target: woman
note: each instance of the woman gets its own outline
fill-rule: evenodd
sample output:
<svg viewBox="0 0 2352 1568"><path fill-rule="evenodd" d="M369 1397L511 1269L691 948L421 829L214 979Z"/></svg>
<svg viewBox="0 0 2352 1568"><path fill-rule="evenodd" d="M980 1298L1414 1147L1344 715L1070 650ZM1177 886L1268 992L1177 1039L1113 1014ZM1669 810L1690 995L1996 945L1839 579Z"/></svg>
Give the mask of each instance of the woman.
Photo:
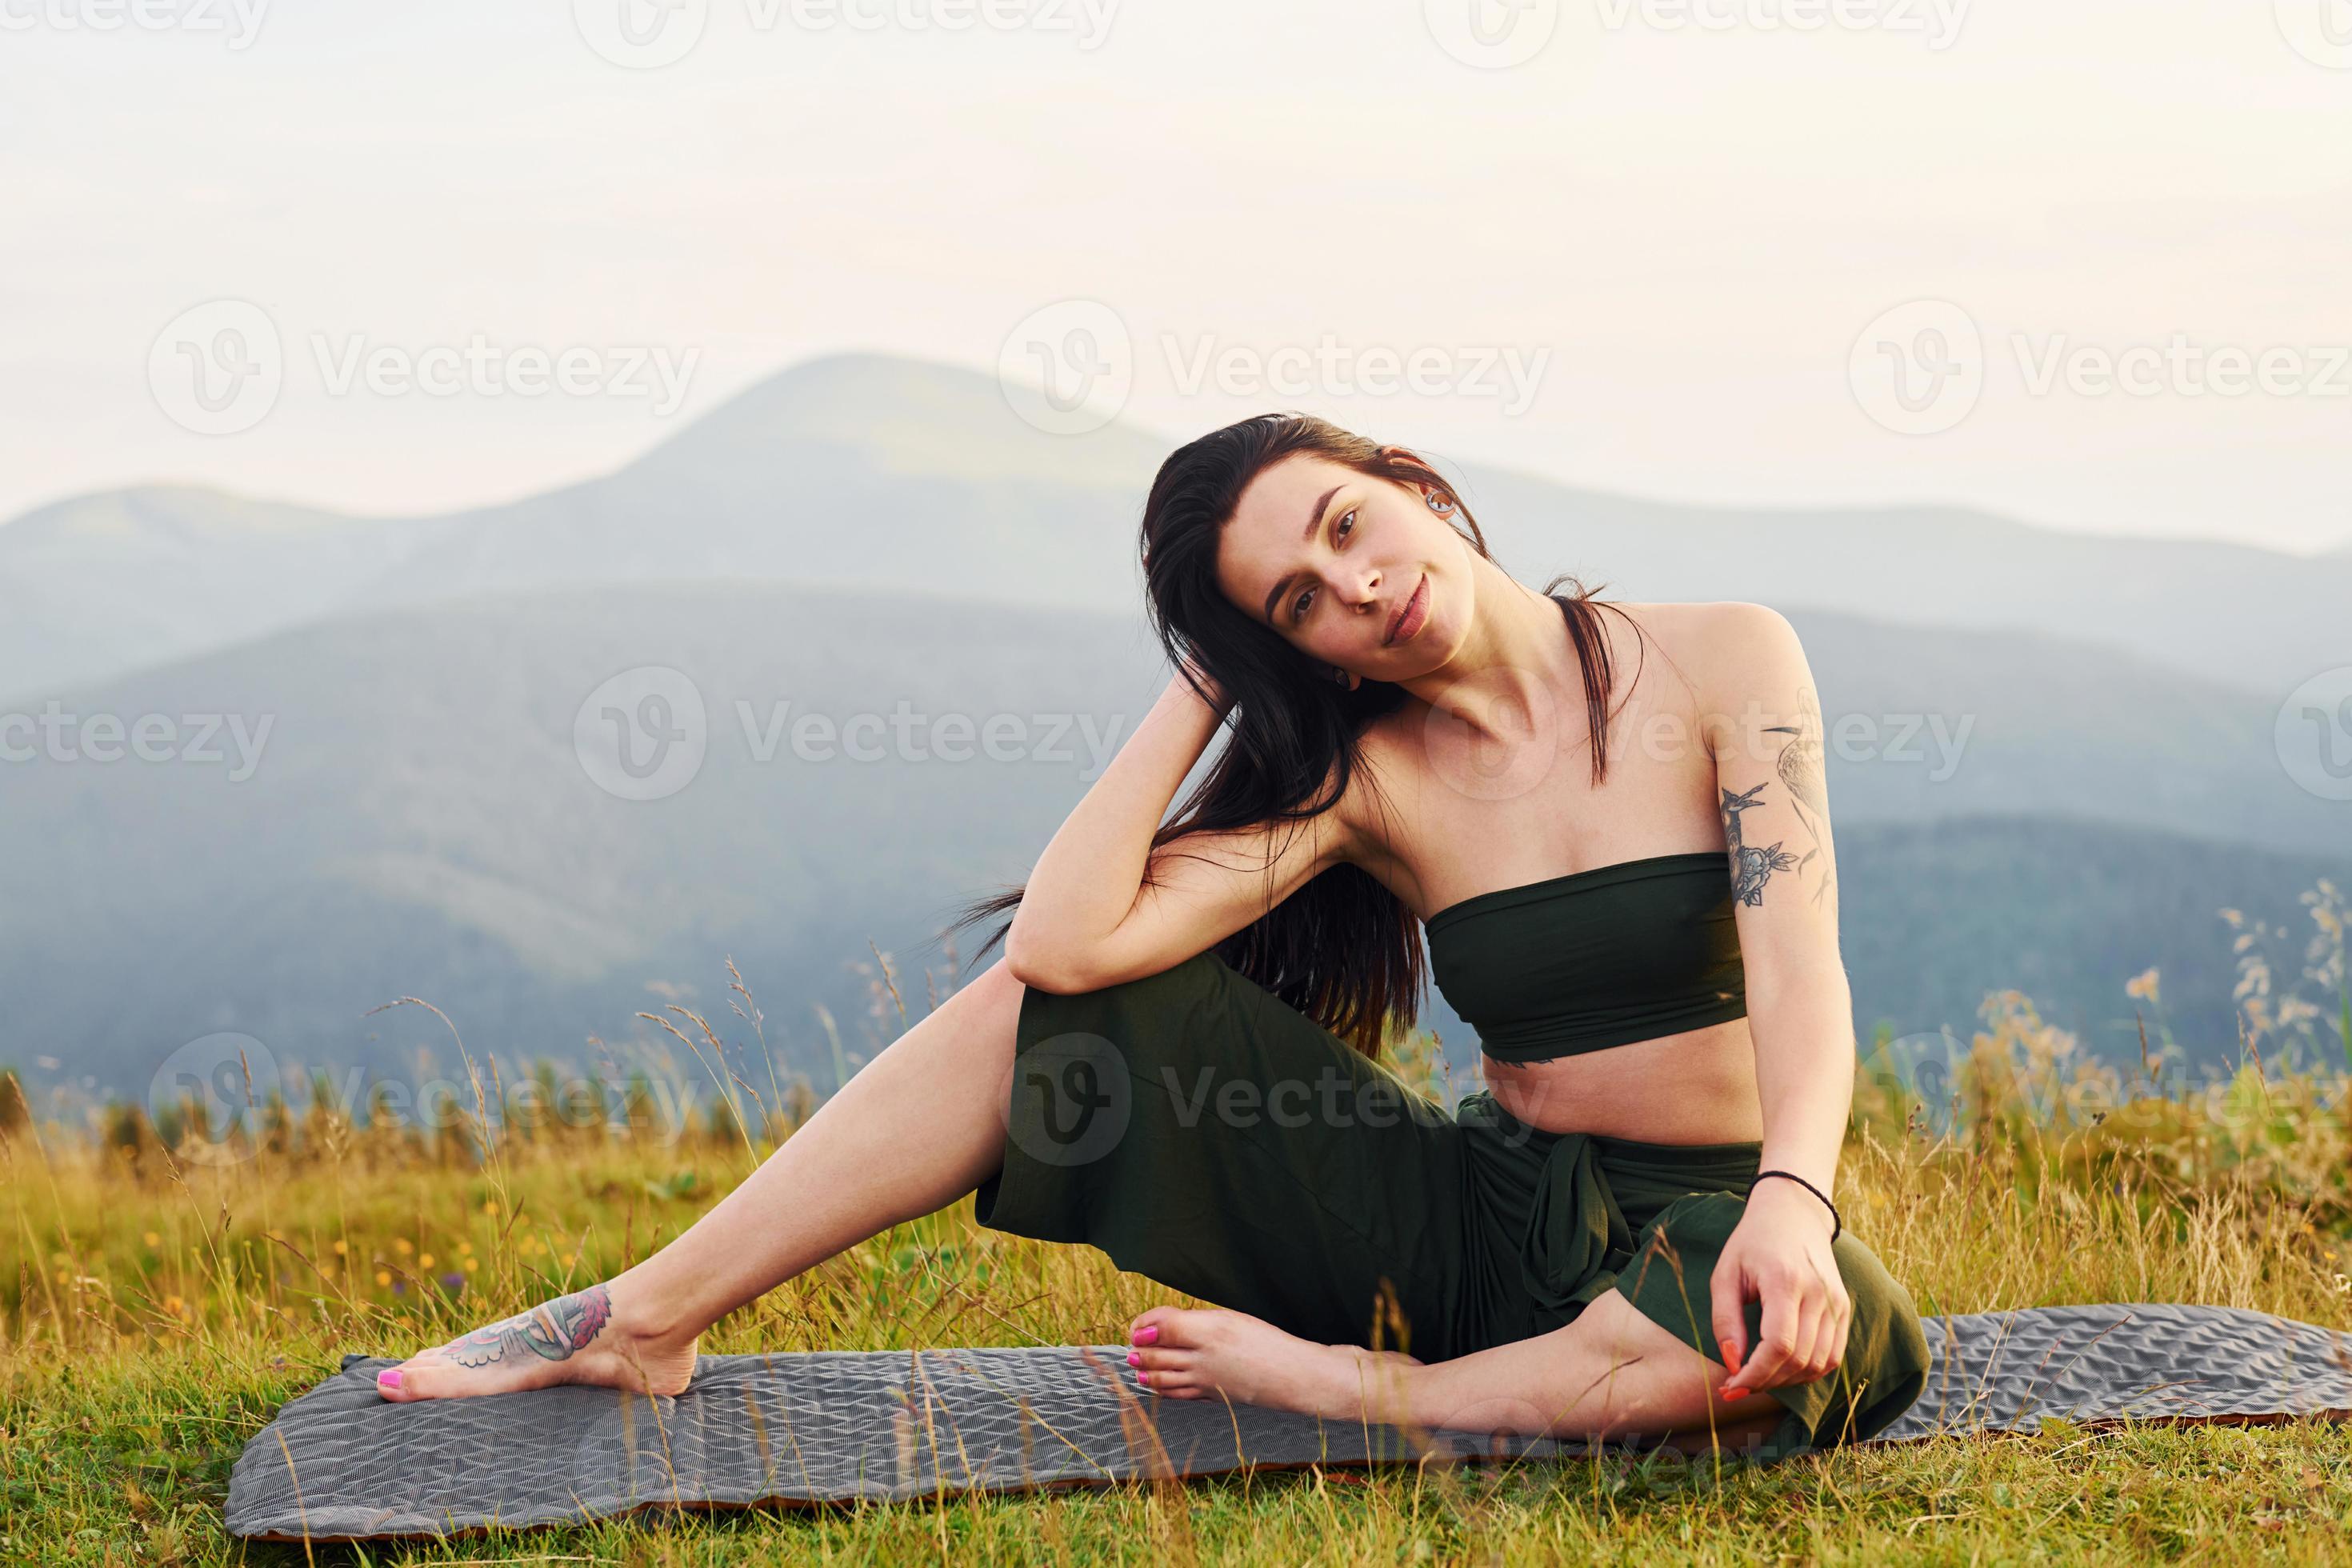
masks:
<svg viewBox="0 0 2352 1568"><path fill-rule="evenodd" d="M1752 604L1616 605L1528 591L1491 559L1475 522L1426 462L1302 416L1265 416L1210 434L1168 458L1146 502L1141 545L1153 624L1180 673L1050 842L1026 887L965 917L1013 909L1003 957L880 1054L707 1216L624 1274L414 1357L379 1381L399 1401L582 1382L672 1394L687 1385L702 1328L845 1247L975 1191L983 1225L1101 1247L1125 1268L1221 1305L1152 1309L1129 1326L1138 1382L1169 1398L1224 1397L1350 1419L1739 1447L1769 1456L1871 1436L1925 1386L1927 1346L1912 1300L1839 1221L1832 1198L1855 1061L1811 671L1785 619ZM1489 1085L1447 1116L1375 1062L1387 1026L1412 1022L1422 979L1418 916L1439 986L1480 1033ZM1229 719L1236 734L1175 823L1161 817L1212 736Z"/></svg>

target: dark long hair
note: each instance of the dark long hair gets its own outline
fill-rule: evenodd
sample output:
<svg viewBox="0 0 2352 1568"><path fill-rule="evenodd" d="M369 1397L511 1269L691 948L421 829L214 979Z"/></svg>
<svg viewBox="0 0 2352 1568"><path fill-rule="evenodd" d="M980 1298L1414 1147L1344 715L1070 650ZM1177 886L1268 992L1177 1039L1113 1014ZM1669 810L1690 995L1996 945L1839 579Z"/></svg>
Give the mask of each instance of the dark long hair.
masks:
<svg viewBox="0 0 2352 1568"><path fill-rule="evenodd" d="M1152 838L1145 885L1164 845L1192 832L1226 831L1282 822L1298 825L1337 805L1362 766L1360 735L1368 724L1408 700L1403 686L1366 679L1351 692L1224 596L1215 569L1218 540L1249 482L1278 459L1305 453L1407 486L1429 485L1454 503L1455 529L1483 558L1495 562L1477 524L1451 485L1418 455L1355 435L1316 416L1292 413L1255 416L1179 447L1160 466L1144 506L1139 542L1149 616L1172 667L1181 671L1188 658L1230 695L1232 739L1205 777ZM1424 973L1417 922L1402 901L1360 867L1344 862L1321 873L1262 917L1213 946L1221 960L1369 1057L1379 1058L1390 1022L1409 1029L1416 1020ZM1562 606L1585 685L1595 785L1606 775L1605 739L1614 673L1596 606L1622 610L1562 573L1543 590ZM971 902L947 931L1001 913L1008 916L974 956L975 963L1004 936L1024 888ZM1564 581L1576 588L1569 596L1551 592Z"/></svg>

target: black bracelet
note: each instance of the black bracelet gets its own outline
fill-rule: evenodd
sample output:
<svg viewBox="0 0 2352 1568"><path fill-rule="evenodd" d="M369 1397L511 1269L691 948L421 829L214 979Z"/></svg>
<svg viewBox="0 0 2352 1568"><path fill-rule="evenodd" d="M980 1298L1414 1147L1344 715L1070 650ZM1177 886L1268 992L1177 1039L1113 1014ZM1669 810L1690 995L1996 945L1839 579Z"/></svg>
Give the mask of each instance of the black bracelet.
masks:
<svg viewBox="0 0 2352 1568"><path fill-rule="evenodd" d="M1818 1197L1831 1211L1833 1222L1832 1243L1842 1233L1842 1220L1834 1205L1828 1196L1804 1179L1788 1172L1777 1170L1766 1170L1758 1172L1756 1180L1770 1176L1779 1176L1796 1182Z"/></svg>

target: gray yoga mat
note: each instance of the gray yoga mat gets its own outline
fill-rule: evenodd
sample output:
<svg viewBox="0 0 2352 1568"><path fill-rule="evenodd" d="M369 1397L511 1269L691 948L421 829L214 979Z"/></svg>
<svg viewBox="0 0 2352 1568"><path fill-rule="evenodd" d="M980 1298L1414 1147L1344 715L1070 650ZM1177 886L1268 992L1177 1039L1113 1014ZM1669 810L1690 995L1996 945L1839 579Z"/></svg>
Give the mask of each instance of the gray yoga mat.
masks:
<svg viewBox="0 0 2352 1568"><path fill-rule="evenodd" d="M1269 1468L1587 1455L1588 1445L1454 1432L1422 1435L1219 1402L1159 1400L1139 1389L1118 1345L705 1356L687 1394L652 1400L581 1387L403 1405L380 1399L373 1377L395 1359L349 1355L339 1373L293 1400L246 1447L234 1469L225 1517L231 1535L279 1541L446 1535L479 1528L573 1522L649 1508L909 1499L944 1490L999 1492ZM1909 1442L1941 1433L2032 1432L2047 1415L2086 1424L2122 1420L2263 1421L2316 1415L2352 1420L2352 1334L2243 1310L2168 1303L2045 1308L1926 1319L1935 1367L1927 1392L1878 1442Z"/></svg>

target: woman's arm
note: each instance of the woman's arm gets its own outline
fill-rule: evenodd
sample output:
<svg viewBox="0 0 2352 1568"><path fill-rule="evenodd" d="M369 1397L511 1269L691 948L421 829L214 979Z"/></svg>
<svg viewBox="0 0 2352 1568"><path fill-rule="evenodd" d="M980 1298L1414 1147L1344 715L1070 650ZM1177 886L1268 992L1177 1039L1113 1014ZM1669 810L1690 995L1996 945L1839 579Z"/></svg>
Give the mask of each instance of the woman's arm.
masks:
<svg viewBox="0 0 2352 1568"><path fill-rule="evenodd" d="M1005 940L1006 965L1016 980L1049 992L1080 993L1160 972L1207 949L1260 917L1349 852L1350 836L1338 806L1304 823L1282 823L1234 832L1188 834L1151 853L1150 844L1179 786L1221 724L1231 700L1212 686L1217 704L1205 703L1179 672L1048 844L1028 880Z"/></svg>
<svg viewBox="0 0 2352 1568"><path fill-rule="evenodd" d="M1727 603L1716 607L1721 634L1709 639L1708 734L1731 865L1763 1126L1761 1169L1790 1172L1834 1197L1834 1178L1851 1103L1856 1058L1849 984L1839 950L1834 864L1825 786L1822 724L1811 673L1796 633L1784 617L1763 605ZM1813 1380L1836 1368L1843 1357L1853 1309L1831 1249L1832 1216L1821 1199L1794 1181L1760 1179L1713 1277L1714 1328L1733 1373L1726 1396ZM1744 1301L1762 1301L1759 1342L1749 1362Z"/></svg>

